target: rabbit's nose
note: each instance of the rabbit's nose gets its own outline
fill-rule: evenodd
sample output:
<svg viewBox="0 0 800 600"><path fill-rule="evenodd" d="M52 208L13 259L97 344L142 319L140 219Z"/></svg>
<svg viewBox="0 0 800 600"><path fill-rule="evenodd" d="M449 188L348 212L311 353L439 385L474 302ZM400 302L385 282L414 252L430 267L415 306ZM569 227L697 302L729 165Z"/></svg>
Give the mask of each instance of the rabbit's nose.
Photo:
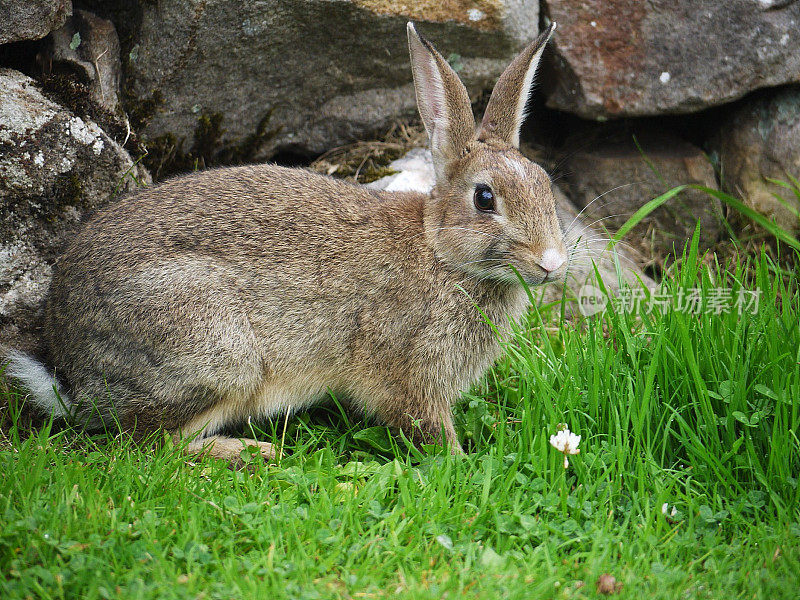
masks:
<svg viewBox="0 0 800 600"><path fill-rule="evenodd" d="M542 257L538 264L546 271L549 273L556 270L563 265L566 259L564 254L553 248L548 248L543 252Z"/></svg>

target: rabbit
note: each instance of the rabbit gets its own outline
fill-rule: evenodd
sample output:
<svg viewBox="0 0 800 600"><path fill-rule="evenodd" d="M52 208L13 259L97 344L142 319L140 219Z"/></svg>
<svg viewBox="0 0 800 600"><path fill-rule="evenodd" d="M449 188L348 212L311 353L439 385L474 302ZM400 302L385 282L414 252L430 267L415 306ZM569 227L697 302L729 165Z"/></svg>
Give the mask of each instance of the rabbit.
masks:
<svg viewBox="0 0 800 600"><path fill-rule="evenodd" d="M450 406L499 357L501 349L492 324L520 318L530 306L521 278L530 286L564 279L567 253L548 174L518 151L520 130L536 69L555 23L519 54L498 79L480 125L476 127L467 91L444 57L408 23L407 30L417 103L433 154L436 184L431 194L380 192L304 170L266 164L212 169L183 176L137 191L98 211L78 232L56 264L44 309L43 360L11 351L7 373L28 388L39 407L92 428L119 426L138 435L164 429L188 451L234 461L244 446L255 446L266 459L275 458L275 449L270 443L226 437L223 431L249 420L282 417L335 394L363 415L402 432L415 443L439 443L461 453Z"/></svg>

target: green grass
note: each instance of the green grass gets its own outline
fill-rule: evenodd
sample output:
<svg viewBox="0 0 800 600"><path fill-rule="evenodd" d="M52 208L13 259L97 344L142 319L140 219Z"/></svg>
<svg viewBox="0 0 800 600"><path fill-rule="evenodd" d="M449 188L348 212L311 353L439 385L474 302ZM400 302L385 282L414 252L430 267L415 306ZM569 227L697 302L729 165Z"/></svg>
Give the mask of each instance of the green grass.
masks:
<svg viewBox="0 0 800 600"><path fill-rule="evenodd" d="M694 287L710 298L710 288L761 290L758 312L659 312L634 314L610 311L585 320L553 324L560 310L536 312L506 340L507 354L455 410L468 455L412 451L379 428L351 421L334 407L272 424L259 437L285 443L286 452L277 467L255 463L237 472L214 460L189 462L167 443L133 444L120 436L90 436L43 427L28 435L18 423L17 397L11 397L11 425L0 453L0 598L597 598L597 577L608 572L622 585L617 598L797 598L800 569L800 518L797 478L800 468L800 299L797 273L786 273L763 254L728 271L713 263L706 268L694 251L675 264L665 282L665 294L674 299ZM570 457L569 469L548 441L561 422L582 436L580 455ZM678 512L668 519L660 511L664 503Z"/></svg>

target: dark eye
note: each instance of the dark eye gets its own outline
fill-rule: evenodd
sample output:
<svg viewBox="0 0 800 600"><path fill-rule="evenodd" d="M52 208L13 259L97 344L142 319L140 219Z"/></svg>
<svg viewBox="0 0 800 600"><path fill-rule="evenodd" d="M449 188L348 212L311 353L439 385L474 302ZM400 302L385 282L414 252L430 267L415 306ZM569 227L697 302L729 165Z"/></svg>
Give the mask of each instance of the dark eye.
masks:
<svg viewBox="0 0 800 600"><path fill-rule="evenodd" d="M477 210L484 212L495 212L495 198L491 189L485 185L481 184L476 186L474 194L474 204Z"/></svg>

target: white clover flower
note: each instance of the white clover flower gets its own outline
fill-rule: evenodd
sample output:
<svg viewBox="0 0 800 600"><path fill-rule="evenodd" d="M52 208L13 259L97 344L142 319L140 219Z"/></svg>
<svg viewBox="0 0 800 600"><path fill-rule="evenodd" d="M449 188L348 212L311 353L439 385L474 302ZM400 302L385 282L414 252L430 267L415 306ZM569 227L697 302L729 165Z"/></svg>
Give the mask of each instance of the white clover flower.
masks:
<svg viewBox="0 0 800 600"><path fill-rule="evenodd" d="M582 437L571 432L565 425L557 434L550 436L550 444L559 451L564 454L564 466L565 470L569 466L568 455L578 454L580 451L578 446Z"/></svg>
<svg viewBox="0 0 800 600"><path fill-rule="evenodd" d="M670 512L668 503L664 503L661 508L661 511L664 516L673 517L675 517L677 513L677 509L674 505L672 508Z"/></svg>

